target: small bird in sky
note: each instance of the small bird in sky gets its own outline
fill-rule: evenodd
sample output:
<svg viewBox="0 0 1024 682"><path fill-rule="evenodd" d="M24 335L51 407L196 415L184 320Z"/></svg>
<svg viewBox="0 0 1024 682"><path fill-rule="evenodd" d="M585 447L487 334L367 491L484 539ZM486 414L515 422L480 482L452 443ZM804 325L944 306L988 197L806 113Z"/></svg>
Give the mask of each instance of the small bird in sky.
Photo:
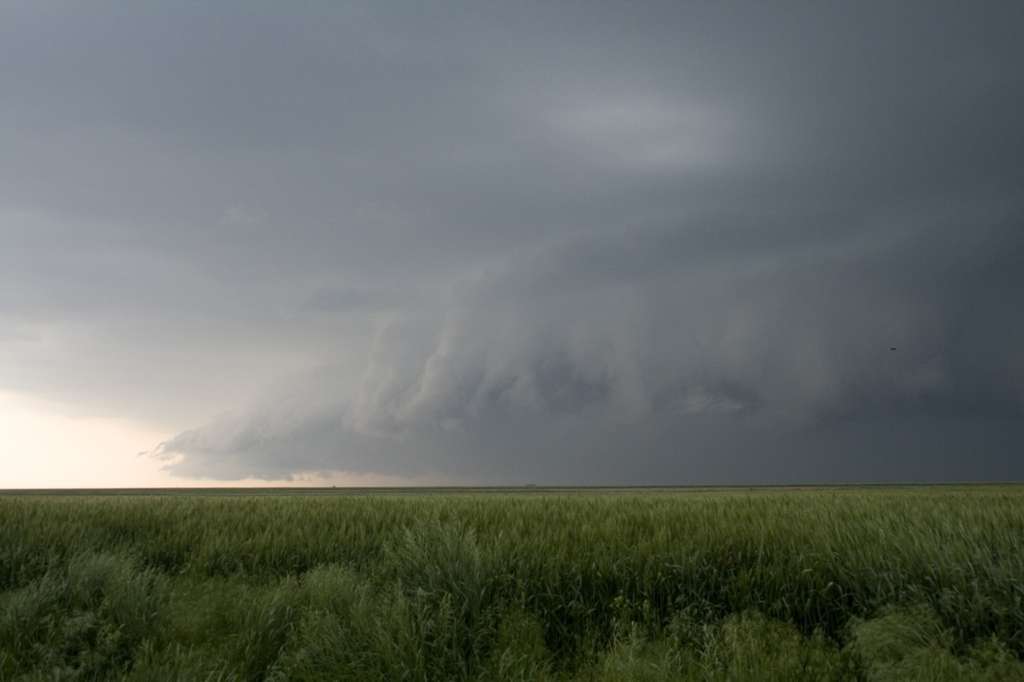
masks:
<svg viewBox="0 0 1024 682"><path fill-rule="evenodd" d="M890 347L889 350L891 351L895 351L896 349L896 347Z"/></svg>

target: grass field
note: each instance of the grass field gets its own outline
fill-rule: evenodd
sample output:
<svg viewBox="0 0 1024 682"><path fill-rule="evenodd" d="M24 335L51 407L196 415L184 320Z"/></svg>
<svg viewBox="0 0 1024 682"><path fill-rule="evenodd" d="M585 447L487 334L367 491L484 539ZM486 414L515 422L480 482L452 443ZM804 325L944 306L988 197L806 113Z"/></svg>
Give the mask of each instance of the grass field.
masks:
<svg viewBox="0 0 1024 682"><path fill-rule="evenodd" d="M781 489L377 491L253 491L0 495L0 679L277 680L494 680L1024 680L1024 486Z"/></svg>

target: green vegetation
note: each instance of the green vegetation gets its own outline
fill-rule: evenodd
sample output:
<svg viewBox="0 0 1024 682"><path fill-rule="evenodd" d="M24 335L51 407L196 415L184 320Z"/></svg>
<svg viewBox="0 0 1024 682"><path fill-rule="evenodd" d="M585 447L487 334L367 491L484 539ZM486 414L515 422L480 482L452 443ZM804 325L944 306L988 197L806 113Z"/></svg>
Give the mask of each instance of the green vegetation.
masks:
<svg viewBox="0 0 1024 682"><path fill-rule="evenodd" d="M170 680L901 680L1024 680L1024 488L982 486L795 490L646 491L330 495L0 496L0 680L105 679Z"/></svg>

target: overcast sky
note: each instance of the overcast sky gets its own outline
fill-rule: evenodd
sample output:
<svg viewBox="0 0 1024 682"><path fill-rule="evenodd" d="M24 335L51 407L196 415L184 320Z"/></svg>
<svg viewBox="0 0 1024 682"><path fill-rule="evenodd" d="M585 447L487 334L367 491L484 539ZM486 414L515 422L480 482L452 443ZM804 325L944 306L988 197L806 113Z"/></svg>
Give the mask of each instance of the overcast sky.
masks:
<svg viewBox="0 0 1024 682"><path fill-rule="evenodd" d="M133 485L279 481L648 484L1024 479L1024 4L1017 2L645 2L87 3L30 1L0 5L0 476L0 485Z"/></svg>

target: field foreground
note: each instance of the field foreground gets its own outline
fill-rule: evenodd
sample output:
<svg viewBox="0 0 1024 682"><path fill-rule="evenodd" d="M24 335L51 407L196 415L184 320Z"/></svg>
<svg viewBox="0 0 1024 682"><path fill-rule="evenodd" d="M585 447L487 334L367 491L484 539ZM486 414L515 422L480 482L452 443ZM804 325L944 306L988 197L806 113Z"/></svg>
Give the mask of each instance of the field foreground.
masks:
<svg viewBox="0 0 1024 682"><path fill-rule="evenodd" d="M0 679L357 680L1024 680L1024 487L980 486L779 490L430 493L399 494L0 495Z"/></svg>

